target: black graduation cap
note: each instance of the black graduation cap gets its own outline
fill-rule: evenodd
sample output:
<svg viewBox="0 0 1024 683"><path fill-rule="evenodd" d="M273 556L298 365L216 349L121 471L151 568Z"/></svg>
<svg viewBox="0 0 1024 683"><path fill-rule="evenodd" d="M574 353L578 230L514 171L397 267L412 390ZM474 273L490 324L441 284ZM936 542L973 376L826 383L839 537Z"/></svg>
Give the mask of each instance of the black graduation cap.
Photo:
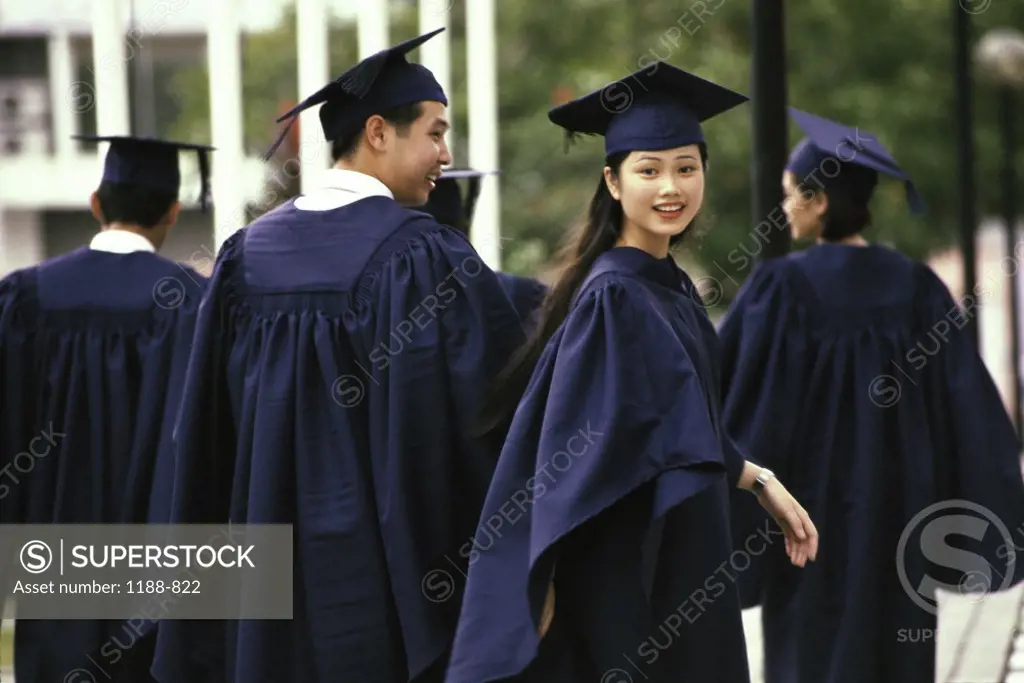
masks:
<svg viewBox="0 0 1024 683"><path fill-rule="evenodd" d="M621 152L640 150L656 151L703 142L702 122L748 101L747 97L661 61L610 84L600 90L554 108L549 113L549 120L565 129L569 140L578 134L604 135L606 156Z"/></svg>
<svg viewBox="0 0 1024 683"><path fill-rule="evenodd" d="M344 138L358 130L370 116L398 107L424 101L438 101L447 106L448 102L443 89L429 70L420 64L407 62L406 55L445 29L443 27L379 52L365 59L277 119L278 123L288 120L287 126L264 157L268 161L274 154L302 111L322 103L319 116L326 139L332 141Z"/></svg>
<svg viewBox="0 0 1024 683"><path fill-rule="evenodd" d="M210 170L208 153L216 148L207 145L177 142L146 137L75 135L73 139L111 143L104 161L103 181L141 186L164 190L178 195L181 182L178 153L182 151L194 151L198 154L201 183L200 205L204 212L208 204Z"/></svg>
<svg viewBox="0 0 1024 683"><path fill-rule="evenodd" d="M468 233L476 202L480 192L482 177L498 171L486 172L469 169L450 169L443 172L429 196L428 201L420 210L431 214L439 223L450 226ZM458 182L461 179L468 179L468 192L464 202Z"/></svg>
<svg viewBox="0 0 1024 683"><path fill-rule="evenodd" d="M839 169L836 182L846 182L860 192L866 202L877 181L877 173L880 172L905 182L907 200L912 212L921 214L925 209L925 203L906 174L874 134L858 128L854 128L790 107L788 112L807 137L795 147L785 167L802 180L807 179L817 168L823 171L815 176L823 184L831 180L823 166L824 162L831 158L839 162ZM852 166L865 170L844 175L844 169Z"/></svg>

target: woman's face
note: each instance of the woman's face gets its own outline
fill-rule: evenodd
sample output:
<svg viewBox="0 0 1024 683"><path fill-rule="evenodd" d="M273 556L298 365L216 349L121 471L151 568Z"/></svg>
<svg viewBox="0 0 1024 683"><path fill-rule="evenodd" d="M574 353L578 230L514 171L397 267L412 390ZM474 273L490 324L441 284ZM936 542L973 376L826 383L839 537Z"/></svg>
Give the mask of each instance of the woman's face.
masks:
<svg viewBox="0 0 1024 683"><path fill-rule="evenodd" d="M609 166L604 169L606 182L611 195L621 203L624 215L623 236L628 242L631 234L641 241L667 239L684 231L701 209L704 195L705 176L698 146L694 144L668 150L631 152L623 162L617 175Z"/></svg>
<svg viewBox="0 0 1024 683"><path fill-rule="evenodd" d="M814 240L820 238L823 228L823 217L827 208L827 198L823 192L800 191L796 176L790 171L784 171L782 183L784 193L783 210L787 218L794 240Z"/></svg>

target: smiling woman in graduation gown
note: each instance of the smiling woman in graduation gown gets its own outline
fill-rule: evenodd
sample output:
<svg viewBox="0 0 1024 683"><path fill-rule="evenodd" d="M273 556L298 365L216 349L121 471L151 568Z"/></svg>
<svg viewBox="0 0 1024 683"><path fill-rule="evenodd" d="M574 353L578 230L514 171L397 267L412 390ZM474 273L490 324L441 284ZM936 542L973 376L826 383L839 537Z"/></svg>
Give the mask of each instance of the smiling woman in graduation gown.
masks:
<svg viewBox="0 0 1024 683"><path fill-rule="evenodd" d="M749 680L734 566L730 566L729 487L751 488L759 469L747 463L720 427L716 335L691 282L668 253L670 242L685 231L702 204L707 154L699 121L741 104L747 98L662 63L636 75L649 95L615 118L601 104L602 91L556 108L549 116L570 131L605 135L606 167L574 250L576 256L554 288L538 337L519 353L504 375L486 417L500 436L506 419L512 424L477 529L460 551L470 558L468 582L447 683L481 683L507 679L527 681L711 681L744 683ZM795 563L812 557L816 534L800 507L776 479L762 479L761 501L781 518L787 541L774 524L763 540L789 546Z"/></svg>
<svg viewBox="0 0 1024 683"><path fill-rule="evenodd" d="M762 604L767 683L932 682L935 656L935 582L954 594L987 586L997 590L1018 581L1010 538L1024 521L1024 490L1019 463L1020 445L987 369L963 328L979 301L966 296L963 311L931 269L883 246L868 244L859 234L868 220L867 205L880 171L904 181L912 209L923 209L913 186L875 136L796 110L790 111L808 136L794 151L787 168L785 209L796 238L819 239L807 250L760 264L745 284L721 326L726 429L754 459L785 478L822 533L819 560L805 572L795 573L775 551L760 555L740 578L745 607ZM735 505L735 540L764 522L760 512L740 497ZM980 516L971 505L985 506Z"/></svg>
<svg viewBox="0 0 1024 683"><path fill-rule="evenodd" d="M438 170L451 160L443 143L445 94L427 69L402 57L433 33L373 56L302 105L328 98L320 112L326 138L333 140L337 165L324 173L324 187L287 203L231 236L221 248L198 325L177 433L174 522L293 525L294 579L292 620L162 623L154 672L160 683L231 681L250 683L320 683L343 680L378 683L440 680L455 627L462 585L437 585L435 569L458 570L458 547L475 525L498 454L470 435L486 387L524 336L521 324L496 278L461 233L410 207L423 205ZM370 147L374 135L393 135L375 112L411 119L388 153ZM349 138L356 140L351 156L343 151Z"/></svg>
<svg viewBox="0 0 1024 683"><path fill-rule="evenodd" d="M0 524L142 524L168 521L174 461L171 440L204 280L192 269L156 254L179 212L179 149L209 151L209 147L120 137L99 139L111 142L100 187L92 197L93 211L104 226L88 246L7 275L0 286ZM148 682L154 639L149 624L137 630L116 621L66 620L32 620L18 616L15 632L15 675L19 681L62 681L76 670L105 681Z"/></svg>

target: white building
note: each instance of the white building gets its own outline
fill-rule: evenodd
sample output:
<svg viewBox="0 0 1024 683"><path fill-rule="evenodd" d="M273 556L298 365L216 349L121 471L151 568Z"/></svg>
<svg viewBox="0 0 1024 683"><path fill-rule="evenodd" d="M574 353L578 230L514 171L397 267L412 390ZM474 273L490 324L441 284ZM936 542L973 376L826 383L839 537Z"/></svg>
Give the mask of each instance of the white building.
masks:
<svg viewBox="0 0 1024 683"><path fill-rule="evenodd" d="M169 85L175 74L188 67L211 65L211 138L184 141L210 143L219 149L212 156L213 215L201 213L196 202L199 184L196 155L182 155L182 213L162 253L177 260L207 263L222 239L244 223L241 206L260 202L269 167L259 158L265 149L241 149L240 54L234 47L233 21L241 33L265 31L278 25L290 0L217 0L215 4L189 0L0 0L0 275L86 244L97 227L88 209L88 198L99 182L102 160L96 145L72 140L72 134L138 134L167 138L180 109ZM294 101L306 96L336 74L329 74L327 62L327 19L358 20L360 54L370 54L388 45L389 9L418 7L421 32L446 24L450 0L401 0L303 0L298 6L299 62ZM480 103L471 114L470 161L482 167L497 167L497 133L492 0L479 0L466 8L469 34L471 100ZM497 267L497 250L498 210L497 178L489 178L477 207L481 256ZM308 167L326 167L326 149L319 151L313 139L320 133L315 110L303 114L301 153L304 183ZM421 60L447 85L449 77L448 35L421 49ZM93 43L102 45L103 54L95 53Z"/></svg>
<svg viewBox="0 0 1024 683"><path fill-rule="evenodd" d="M71 135L97 133L96 69L117 71L117 52L98 60L93 53L94 9L91 0L0 0L0 132L0 275L86 244L98 226L88 210L88 197L98 184L103 161L94 145L71 140ZM127 73L127 110L114 118L133 122L135 133L165 136L178 111L167 84L177 70L205 62L207 4L188 0L101 0L109 8L122 10L126 46L122 62ZM182 155L184 211L164 250L168 256L187 261L194 253L214 250L211 215L203 215L197 207L198 177L195 155ZM248 3L242 16L243 30L256 31L272 28L279 21L283 2ZM245 198L257 197L266 169L256 153L246 157L238 183ZM127 130L101 130L103 134L129 134ZM105 98L118 107L118 97Z"/></svg>

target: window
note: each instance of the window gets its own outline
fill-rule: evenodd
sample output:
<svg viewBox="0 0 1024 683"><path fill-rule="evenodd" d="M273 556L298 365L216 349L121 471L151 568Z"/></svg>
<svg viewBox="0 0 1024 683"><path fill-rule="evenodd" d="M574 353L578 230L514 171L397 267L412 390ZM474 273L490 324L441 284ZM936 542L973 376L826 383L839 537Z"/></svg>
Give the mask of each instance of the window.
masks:
<svg viewBox="0 0 1024 683"><path fill-rule="evenodd" d="M3 99L3 117L9 120L13 120L17 118L19 114L19 103L17 99L12 96L8 96Z"/></svg>

